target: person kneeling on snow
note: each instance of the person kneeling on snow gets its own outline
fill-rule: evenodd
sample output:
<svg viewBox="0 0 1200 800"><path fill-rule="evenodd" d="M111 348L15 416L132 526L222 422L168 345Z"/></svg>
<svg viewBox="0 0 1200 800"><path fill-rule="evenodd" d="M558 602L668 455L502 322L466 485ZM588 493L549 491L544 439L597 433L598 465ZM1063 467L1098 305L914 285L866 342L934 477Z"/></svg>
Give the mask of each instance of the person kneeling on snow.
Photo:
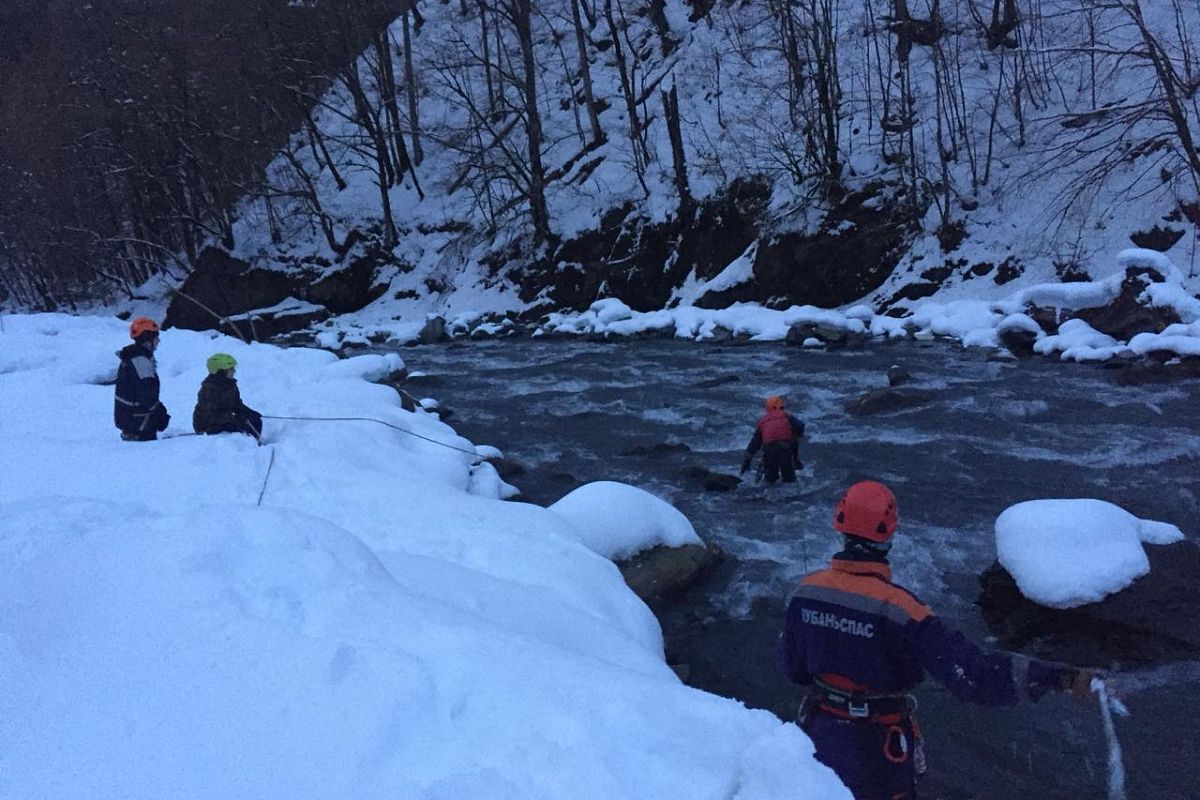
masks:
<svg viewBox="0 0 1200 800"><path fill-rule="evenodd" d="M763 471L766 482L771 485L781 478L785 482L794 483L796 479L796 470L803 467L798 458L799 439L804 435L804 423L786 411L783 397L771 396L765 400L766 413L758 420L753 436L745 452L741 467L741 474L746 472L759 448L763 448Z"/></svg>
<svg viewBox="0 0 1200 800"><path fill-rule="evenodd" d="M169 424L170 416L159 400L160 386L154 354L159 342L159 325L148 317L138 317L131 322L129 332L134 343L126 346L118 353L120 360L115 388L114 423L121 432L121 438L126 441L153 441Z"/></svg>
<svg viewBox="0 0 1200 800"><path fill-rule="evenodd" d="M1050 691L1065 691L1082 699L1091 697L1092 671L1001 652L985 653L892 579L887 557L899 517L893 493L880 482L862 481L850 486L836 507L833 527L844 535L845 546L828 568L806 576L791 596L777 653L779 669L793 682L812 686L801 706L799 723L815 744L817 759L834 770L856 798L906 800L915 797L915 778L925 770L919 729L913 718L915 702L907 693L929 673L961 700L988 706L1015 705L1022 697L1035 701Z"/></svg>
<svg viewBox="0 0 1200 800"><path fill-rule="evenodd" d="M260 414L247 406L242 401L234 374L237 362L232 355L217 352L207 360L208 375L202 383L193 415L193 428L197 434L244 433L260 439L262 428L262 418Z"/></svg>

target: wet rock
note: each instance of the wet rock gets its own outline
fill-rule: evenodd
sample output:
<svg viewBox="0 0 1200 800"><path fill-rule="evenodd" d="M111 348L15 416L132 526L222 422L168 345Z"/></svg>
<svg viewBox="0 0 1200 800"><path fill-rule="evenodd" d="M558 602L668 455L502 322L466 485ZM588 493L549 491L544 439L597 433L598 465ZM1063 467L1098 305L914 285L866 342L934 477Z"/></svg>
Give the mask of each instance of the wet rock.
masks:
<svg viewBox="0 0 1200 800"><path fill-rule="evenodd" d="M428 317L425 324L417 335L416 340L422 344L431 344L444 341L449 339L446 328L446 320L438 314Z"/></svg>
<svg viewBox="0 0 1200 800"><path fill-rule="evenodd" d="M712 388L731 383L739 382L742 379L736 375L726 375L698 382L693 385L697 388Z"/></svg>
<svg viewBox="0 0 1200 800"><path fill-rule="evenodd" d="M1040 327L1043 332L1051 335L1056 334L1061 323L1062 312L1058 309L1053 307L1037 306L1030 306L1025 313L1031 319Z"/></svg>
<svg viewBox="0 0 1200 800"><path fill-rule="evenodd" d="M678 454L691 452L691 448L683 443L656 443L652 444L638 445L622 451L619 455L624 456L662 458Z"/></svg>
<svg viewBox="0 0 1200 800"><path fill-rule="evenodd" d="M864 415L884 413L891 413L902 410L927 405L933 398L932 393L910 389L905 390L901 389L887 388L873 390L847 403L844 408L850 413L856 415Z"/></svg>
<svg viewBox="0 0 1200 800"><path fill-rule="evenodd" d="M1151 384L1161 384L1189 380L1200 379L1200 359L1186 359L1175 363L1167 364L1141 363L1128 363L1116 362L1117 376L1117 383L1122 386L1137 386Z"/></svg>
<svg viewBox="0 0 1200 800"><path fill-rule="evenodd" d="M1133 266L1126 268L1126 276L1122 282L1118 296L1106 306L1077 311L1075 317L1083 320L1095 329L1121 341L1127 341L1137 334L1143 332L1160 333L1169 325L1179 322L1179 317L1173 308L1142 305L1138 298L1149 284L1163 282L1163 276L1152 267Z"/></svg>
<svg viewBox="0 0 1200 800"><path fill-rule="evenodd" d="M680 474L686 479L700 485L707 492L727 492L737 487L742 481L738 476L714 472L705 467L697 465L690 465L682 469Z"/></svg>
<svg viewBox="0 0 1200 800"><path fill-rule="evenodd" d="M889 386L894 387L901 385L911 380L912 374L898 365L893 364L888 369L887 374Z"/></svg>
<svg viewBox="0 0 1200 800"><path fill-rule="evenodd" d="M657 546L641 552L627 560L617 564L626 583L635 594L652 607L663 605L680 596L712 570L723 556L720 550L714 546L687 545L680 547Z"/></svg>
<svg viewBox="0 0 1200 800"><path fill-rule="evenodd" d="M1043 329L1041 325L1028 314L1011 314L1001 321L997 328L997 335L1003 345L1015 356L1027 357L1034 355L1034 347Z"/></svg>
<svg viewBox="0 0 1200 800"><path fill-rule="evenodd" d="M509 459L502 457L495 457L486 459L496 470L502 480L509 483L511 478L515 478L527 474L527 469L522 465Z"/></svg>
<svg viewBox="0 0 1200 800"><path fill-rule="evenodd" d="M1115 664L1139 664L1182 659L1195 660L1200 654L1200 625L1194 624L1200 612L1200 546L1188 541L1162 546L1146 545L1151 571L1128 587L1098 602L1071 609L1052 609L1030 601L1021 594L1012 576L997 563L981 575L982 594L979 601L985 621L1004 647L1039 657L1087 666L1109 667Z"/></svg>

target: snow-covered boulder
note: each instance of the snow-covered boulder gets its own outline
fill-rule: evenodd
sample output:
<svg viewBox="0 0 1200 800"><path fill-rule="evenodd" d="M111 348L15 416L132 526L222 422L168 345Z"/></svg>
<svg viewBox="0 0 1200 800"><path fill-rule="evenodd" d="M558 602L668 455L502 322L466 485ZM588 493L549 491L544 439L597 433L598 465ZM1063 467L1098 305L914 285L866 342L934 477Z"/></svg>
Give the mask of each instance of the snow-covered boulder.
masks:
<svg viewBox="0 0 1200 800"><path fill-rule="evenodd" d="M1022 502L1007 509L995 521L996 544L999 563L1011 573L1025 596L1040 604L1057 608L1069 608L1100 600L1123 589L1149 571L1149 562L1142 543L1165 544L1183 539L1182 532L1175 525L1140 519L1113 504L1093 499L1052 499Z"/></svg>
<svg viewBox="0 0 1200 800"><path fill-rule="evenodd" d="M578 531L581 543L600 555L612 559L628 558L639 551L657 545L678 546L703 544L689 520L670 504L639 488L618 482L598 481L581 486L550 506L549 510L564 518Z"/></svg>

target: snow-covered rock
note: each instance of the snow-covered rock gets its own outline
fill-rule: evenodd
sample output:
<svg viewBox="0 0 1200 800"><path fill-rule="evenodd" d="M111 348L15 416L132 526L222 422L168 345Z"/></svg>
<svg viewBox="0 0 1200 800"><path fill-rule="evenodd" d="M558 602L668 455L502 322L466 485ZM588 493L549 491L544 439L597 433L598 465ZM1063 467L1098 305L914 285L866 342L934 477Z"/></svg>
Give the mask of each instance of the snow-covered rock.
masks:
<svg viewBox="0 0 1200 800"><path fill-rule="evenodd" d="M677 546L703 543L686 517L670 504L639 488L617 482L599 481L582 485L550 506L549 510L562 517L578 530L581 542L595 552L609 559L626 558L649 546L658 545Z"/></svg>
<svg viewBox="0 0 1200 800"><path fill-rule="evenodd" d="M1093 499L1051 499L1022 502L1006 509L995 521L996 546L999 563L1011 573L1023 594L1037 603L1057 608L1069 608L1097 601L1126 587L1149 571L1149 562L1142 543L1163 544L1181 540L1184 536L1177 527L1164 523L1140 519L1113 504Z"/></svg>

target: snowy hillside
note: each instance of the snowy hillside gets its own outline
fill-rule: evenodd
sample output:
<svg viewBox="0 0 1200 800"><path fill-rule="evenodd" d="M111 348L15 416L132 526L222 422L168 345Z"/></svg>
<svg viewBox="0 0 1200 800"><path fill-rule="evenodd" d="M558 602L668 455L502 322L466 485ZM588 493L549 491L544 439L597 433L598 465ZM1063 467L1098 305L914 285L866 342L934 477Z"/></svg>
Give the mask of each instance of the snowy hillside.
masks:
<svg viewBox="0 0 1200 800"><path fill-rule="evenodd" d="M813 761L811 744L795 725L683 686L663 661L661 634L652 613L626 588L614 564L584 546L598 539L546 508L497 500L503 486L472 445L429 413L402 411L393 389L368 382L403 366L396 356L340 360L322 351L277 348L184 331L165 332L157 358L172 425L157 443L122 443L111 423L116 348L125 340L125 326L117 321L48 315L6 317L0 333L0 556L6 576L0 588L0 668L7 686L0 699L5 744L0 796L16 798L429 798L847 798L833 774ZM366 417L391 424L267 419L262 447L246 436L188 436L190 412L207 356L217 349L237 357L243 399L270 417ZM571 513L586 522L586 502Z"/></svg>
<svg viewBox="0 0 1200 800"><path fill-rule="evenodd" d="M613 295L635 309L751 302L844 305L861 298L878 310L911 311L921 298L994 300L1047 281L1105 279L1119 271L1116 254L1133 243L1162 250L1183 270L1188 292L1200 290L1194 253L1200 167L1191 138L1197 118L1192 30L1200 20L1196 6L1177 2L1097 5L1076 0L998 4L991 19L965 0L940 3L938 16L904 2L701 3L551 0L532 9L519 1L492 6L428 3L393 24L387 44L373 48L320 102L313 121L268 168L268 192L246 198L234 229L235 255L253 265L319 276L363 258L376 266L364 327L438 314L584 308L593 300Z"/></svg>

